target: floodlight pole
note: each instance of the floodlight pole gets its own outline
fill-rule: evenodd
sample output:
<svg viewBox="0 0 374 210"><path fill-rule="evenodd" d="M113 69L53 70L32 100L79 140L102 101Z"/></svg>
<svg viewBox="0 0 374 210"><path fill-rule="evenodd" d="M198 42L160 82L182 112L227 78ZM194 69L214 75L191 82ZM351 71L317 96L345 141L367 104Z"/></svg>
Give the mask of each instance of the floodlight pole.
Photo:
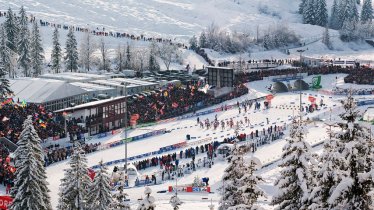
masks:
<svg viewBox="0 0 374 210"><path fill-rule="evenodd" d="M125 87L125 107L124 105L125 111L125 121L124 119L125 125L125 131L124 129L125 137L125 167L124 167L126 175L127 177L127 170L128 166L127 168L128 160L128 153L127 142L128 144L127 137L127 112L128 114L127 105L127 83L124 83Z"/></svg>
<svg viewBox="0 0 374 210"><path fill-rule="evenodd" d="M302 95L301 88L301 84L299 84L299 88L300 100L300 123L301 125L302 115L301 117L302 111ZM302 53L306 51L303 49L298 50L296 51L300 53L300 58L299 63L300 61L300 66L299 73L301 77L302 60Z"/></svg>

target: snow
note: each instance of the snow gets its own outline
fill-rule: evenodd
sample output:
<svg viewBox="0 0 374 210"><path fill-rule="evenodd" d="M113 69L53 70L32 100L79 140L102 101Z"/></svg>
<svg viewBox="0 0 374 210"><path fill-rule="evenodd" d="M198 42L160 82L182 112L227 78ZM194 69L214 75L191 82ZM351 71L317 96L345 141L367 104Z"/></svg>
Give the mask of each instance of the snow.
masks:
<svg viewBox="0 0 374 210"><path fill-rule="evenodd" d="M221 135L225 136L234 134L234 130L225 130L222 132L217 131L200 129L196 124L196 118L187 118L187 119L155 125L150 127L136 129L129 131L129 136L133 136L160 129L166 128L172 132L139 141L128 143L128 155L129 157L157 150L162 147L178 143L185 141L185 136L189 134L197 139L189 140L188 143L193 143L208 137L222 139ZM204 195L194 195L184 194L178 195L184 203L180 209L186 209L198 207L203 208L207 207L210 203L211 197L217 206L219 198L217 190L220 184L221 177L226 166L225 162L217 161L212 168L199 170L191 175L183 177L178 180L178 184L191 184L195 176L204 177L209 177L214 194ZM258 129L263 129L262 124L267 129L266 118L269 118L270 124L275 121L279 125L283 125L284 122L290 123L289 118L298 113L298 109L294 110L282 110L274 108L276 106L285 105L293 103L297 104L299 100L299 94L295 93L284 93L275 96L272 103L273 108L265 111L260 111L254 112L253 108L248 115L251 121L252 127L245 127L243 132L249 133L253 130ZM277 161L280 157L282 152L281 149L285 144L285 140L278 140L258 148L256 152L249 156L259 159L263 165L267 165ZM60 180L63 176L63 169L67 168L67 162L63 161L52 165L47 168L49 187L51 191L52 203L54 207L57 203L57 193ZM87 157L89 166L97 165L100 160L106 162L118 159L124 158L124 145L90 154ZM309 144L314 145L322 141L328 135L325 133L327 126L322 122L318 122L308 125L308 134L305 139ZM264 95L268 95L266 87L271 83L265 80L253 82L248 84L251 93L238 99L234 99L224 104L230 104ZM235 109L217 113L218 120L234 118L235 119L244 119L244 114L238 115L238 110ZM134 188L129 190L124 191L129 194L133 206L136 206L136 200L143 195L144 188ZM163 205L166 209L170 208L169 202L171 194L155 194L157 206ZM104 143L108 143L122 139L125 133L123 133L96 140ZM329 78L335 78L336 75L323 75L322 82L325 88L330 88L335 85ZM151 187L154 193L161 190L166 190L169 185L175 185L171 180L163 184ZM319 112L313 113L306 116L311 118L321 115L321 119L325 117L325 113L330 111L328 107ZM324 103L330 108L337 103L334 96L331 100L328 96L324 96ZM307 103L308 94L317 94L307 90L303 96L303 101ZM200 117L202 119L208 118L212 121L216 113ZM268 191L268 186L264 189L267 195L272 195L274 190ZM209 201L201 201L201 197L208 197ZM149 171L139 171L146 174L152 173ZM318 94L317 101L323 96ZM334 111L332 113L335 117L338 113ZM268 203L262 205L268 209ZM307 77L306 80L311 80L312 77ZM338 75L339 78L345 75ZM222 105L216 105L217 108Z"/></svg>

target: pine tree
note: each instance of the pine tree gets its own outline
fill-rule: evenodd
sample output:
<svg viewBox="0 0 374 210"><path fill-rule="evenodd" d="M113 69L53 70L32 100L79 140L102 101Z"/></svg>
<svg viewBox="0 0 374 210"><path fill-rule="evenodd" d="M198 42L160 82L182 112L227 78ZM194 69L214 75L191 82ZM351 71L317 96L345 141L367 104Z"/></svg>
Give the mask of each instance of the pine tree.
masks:
<svg viewBox="0 0 374 210"><path fill-rule="evenodd" d="M124 70L124 55L123 50L120 45L119 45L116 52L117 59L116 57L117 65L117 69L120 73L121 72Z"/></svg>
<svg viewBox="0 0 374 210"><path fill-rule="evenodd" d="M113 203L113 201L111 193L110 178L108 174L106 166L104 165L102 161L99 164L100 168L97 172L97 173L89 189L88 199L88 203L89 209L102 210L107 210L109 205Z"/></svg>
<svg viewBox="0 0 374 210"><path fill-rule="evenodd" d="M367 23L371 23L373 18L374 18L373 13L372 1L370 0L364 0L364 1L361 12L361 21L363 24Z"/></svg>
<svg viewBox="0 0 374 210"><path fill-rule="evenodd" d="M123 192L123 188L122 186L118 188L118 193L113 195L114 200L113 201L111 205L110 203L110 210L131 210L129 203L126 202L128 194L127 194Z"/></svg>
<svg viewBox="0 0 374 210"><path fill-rule="evenodd" d="M358 21L359 17L357 8L355 0L345 0L347 1L344 13L345 18L347 18L343 20L346 21L344 20L354 21Z"/></svg>
<svg viewBox="0 0 374 210"><path fill-rule="evenodd" d="M225 170L223 177L223 185L221 189L221 195L219 210L225 210L231 207L234 207L243 203L241 195L239 191L240 185L240 180L244 175L245 171L243 170L245 167L244 161L242 156L240 153L239 149L235 144L231 154L228 159L229 160L229 164Z"/></svg>
<svg viewBox="0 0 374 210"><path fill-rule="evenodd" d="M197 39L195 35L193 35L193 37L189 40L190 48L191 50L196 51L198 48L198 43Z"/></svg>
<svg viewBox="0 0 374 210"><path fill-rule="evenodd" d="M101 69L105 71L110 71L110 68L108 56L108 50L106 46L106 44L103 38L100 41L100 49L102 61L101 65Z"/></svg>
<svg viewBox="0 0 374 210"><path fill-rule="evenodd" d="M244 176L238 181L241 183L239 188L238 191L242 198L243 202L243 203L233 208L236 209L256 209L256 208L255 204L260 196L264 196L264 192L258 187L258 184L263 181L262 177L259 176L254 174L257 166L258 168L257 162L252 158L249 163L249 165L245 167L245 171Z"/></svg>
<svg viewBox="0 0 374 210"><path fill-rule="evenodd" d="M299 5L299 14L302 14L300 15L304 14L304 10L306 6L307 2L307 0L301 0L301 3Z"/></svg>
<svg viewBox="0 0 374 210"><path fill-rule="evenodd" d="M2 24L0 27L0 62L1 68L0 77L3 78L6 76L7 72L8 72L10 77L12 70L12 61L11 63L12 58L12 54L6 43L7 43L7 38L5 32L4 26ZM0 91L0 98L4 98L6 94L10 91L6 87L10 88L9 87L9 81L3 81L3 87Z"/></svg>
<svg viewBox="0 0 374 210"><path fill-rule="evenodd" d="M59 41L59 36L57 27L56 27L53 33L53 41L52 45L53 45L51 56L52 70L56 73L60 73L61 67L61 62L62 52L61 47Z"/></svg>
<svg viewBox="0 0 374 210"><path fill-rule="evenodd" d="M315 25L316 14L315 3L316 0L307 0L306 3L305 8L303 10L303 17L304 23L309 24Z"/></svg>
<svg viewBox="0 0 374 210"><path fill-rule="evenodd" d="M369 193L373 186L373 181L362 179L362 175L368 172L367 164L367 157L370 150L369 149L368 142L370 134L367 128L362 127L357 121L359 112L357 111L355 102L352 96L352 92L350 89L347 100L341 102L345 111L339 117L344 121L338 124L341 130L334 135L337 137L340 142L337 149L342 157L343 161L340 168L340 172L344 175L339 183L337 184L328 201L332 208L337 209L370 209L373 204L372 199Z"/></svg>
<svg viewBox="0 0 374 210"><path fill-rule="evenodd" d="M339 14L338 16L339 9L338 0L334 0L333 3L333 4L331 8L331 14L330 18L329 23L330 28L335 29L339 29Z"/></svg>
<svg viewBox="0 0 374 210"><path fill-rule="evenodd" d="M4 99L8 97L9 95L13 93L11 89L10 88L9 80L5 77L7 73L3 63L0 63L0 99Z"/></svg>
<svg viewBox="0 0 374 210"><path fill-rule="evenodd" d="M24 75L24 76L29 77L30 75L30 60L31 62L30 55L30 41L29 43L30 37L30 33L28 28L28 24L26 12L23 6L22 6L20 11L19 14L20 15L19 24L20 29L19 30L19 36L17 46L17 51L19 55L18 61L18 65L23 69Z"/></svg>
<svg viewBox="0 0 374 210"><path fill-rule="evenodd" d="M347 1L349 0L340 0L337 10L337 25L336 29L341 29L345 20L346 20L346 11Z"/></svg>
<svg viewBox="0 0 374 210"><path fill-rule="evenodd" d="M317 172L315 178L316 182L316 186L314 187L310 197L310 204L309 209L314 210L324 210L331 209L328 200L334 190L336 186L342 179L344 172L340 171L340 168L344 161L340 155L338 149L341 146L339 141L335 138L331 127L336 125L331 125L328 131L331 137L324 141L324 147L323 152L319 158L319 164Z"/></svg>
<svg viewBox="0 0 374 210"><path fill-rule="evenodd" d="M77 42L75 37L74 32L72 28L70 28L68 33L67 36L65 51L65 57L64 57L66 69L71 71L71 72L75 71L73 72L77 71L78 67L78 59Z"/></svg>
<svg viewBox="0 0 374 210"><path fill-rule="evenodd" d="M80 55L79 61L81 66L83 67L88 71L92 70L91 69L91 65L93 58L93 54L96 49L96 45L94 41L90 32L85 32L84 37L83 35L82 41L80 46L80 50L79 57Z"/></svg>
<svg viewBox="0 0 374 210"><path fill-rule="evenodd" d="M146 197L141 200L137 209L138 210L154 210L156 206L154 202L155 202L155 198L152 196L151 195L152 191L151 188L147 187L145 187L145 191L144 192L145 196Z"/></svg>
<svg viewBox="0 0 374 210"><path fill-rule="evenodd" d="M14 185L11 190L11 194L13 201L9 209L12 210L22 210L26 209L31 210L51 210L52 208L50 202L49 191L47 187L46 176L44 165L43 153L41 145L41 141L33 126L32 116L28 116L23 125L23 130L17 143L18 146L15 152L15 166L16 168Z"/></svg>
<svg viewBox="0 0 374 210"><path fill-rule="evenodd" d="M326 3L326 0L316 0L315 3L315 10L316 8L315 15L315 24L323 27L327 26L328 20L328 15Z"/></svg>
<svg viewBox="0 0 374 210"><path fill-rule="evenodd" d="M328 27L325 27L325 29L323 33L322 42L324 44L329 48L327 49L332 49L332 46L330 38L329 31Z"/></svg>
<svg viewBox="0 0 374 210"><path fill-rule="evenodd" d="M73 154L70 159L69 163L70 167L64 170L65 171L64 178L61 180L59 196L59 202L57 208L60 210L64 210L68 209L73 210L83 210L87 208L85 203L88 199L88 190L91 184L90 176L89 178L88 174L87 161L84 151L79 143L75 143Z"/></svg>
<svg viewBox="0 0 374 210"><path fill-rule="evenodd" d="M151 72L155 72L160 70L160 66L159 65L156 58L157 48L156 50L157 44L154 42L153 41L150 47L149 60L149 69Z"/></svg>
<svg viewBox="0 0 374 210"><path fill-rule="evenodd" d="M11 51L16 52L17 52L17 37L19 33L18 23L16 22L16 18L11 8L9 8L7 12L6 19L4 25L8 42L7 41L7 46Z"/></svg>
<svg viewBox="0 0 374 210"><path fill-rule="evenodd" d="M305 142L304 137L306 130L300 119L299 122L294 118L289 138L287 138L287 144L283 148L282 163L278 166L282 168L280 176L276 181L275 184L278 188L278 193L273 198L271 204L274 205L280 205L275 209L287 209L291 210L296 209L305 209L310 194L313 181L311 171L313 158L310 152L311 149L309 144Z"/></svg>
<svg viewBox="0 0 374 210"><path fill-rule="evenodd" d="M182 205L183 202L181 201L177 195L178 194L176 194L172 196L169 202L171 205L173 209L174 210L178 210L180 205Z"/></svg>
<svg viewBox="0 0 374 210"><path fill-rule="evenodd" d="M131 53L129 44L127 42L126 53L125 68L127 69L131 69L132 67Z"/></svg>
<svg viewBox="0 0 374 210"><path fill-rule="evenodd" d="M34 22L33 27L32 35L31 40L30 50L31 58L31 66L33 70L33 75L36 77L42 73L42 66L44 58L44 52L41 41L41 38L37 22Z"/></svg>
<svg viewBox="0 0 374 210"><path fill-rule="evenodd" d="M358 39L356 27L357 26L357 22L353 21L348 21L350 20L346 19L342 27L339 31L340 37L341 40L347 42L354 41Z"/></svg>
<svg viewBox="0 0 374 210"><path fill-rule="evenodd" d="M199 46L202 48L206 48L208 47L207 43L207 39L205 31L203 31L200 36L199 39Z"/></svg>

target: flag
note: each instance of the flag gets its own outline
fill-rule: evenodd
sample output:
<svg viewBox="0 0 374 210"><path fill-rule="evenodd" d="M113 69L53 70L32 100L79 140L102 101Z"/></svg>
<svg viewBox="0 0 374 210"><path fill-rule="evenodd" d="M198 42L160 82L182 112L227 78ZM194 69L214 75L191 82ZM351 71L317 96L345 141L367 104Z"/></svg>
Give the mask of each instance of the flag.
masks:
<svg viewBox="0 0 374 210"><path fill-rule="evenodd" d="M87 171L89 178L90 176L91 180L94 180L95 176L95 174L96 174L94 170L90 168L88 168L88 173Z"/></svg>
<svg viewBox="0 0 374 210"><path fill-rule="evenodd" d="M25 100L23 100L21 105L23 108L26 107L27 104Z"/></svg>
<svg viewBox="0 0 374 210"><path fill-rule="evenodd" d="M172 106L173 108L177 108L178 107L178 103L174 102L173 101Z"/></svg>

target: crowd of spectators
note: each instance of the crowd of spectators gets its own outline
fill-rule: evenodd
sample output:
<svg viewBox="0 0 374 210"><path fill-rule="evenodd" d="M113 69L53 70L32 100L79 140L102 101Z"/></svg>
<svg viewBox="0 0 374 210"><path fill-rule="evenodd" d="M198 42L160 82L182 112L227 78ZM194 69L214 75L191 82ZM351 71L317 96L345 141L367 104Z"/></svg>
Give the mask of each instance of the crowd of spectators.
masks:
<svg viewBox="0 0 374 210"><path fill-rule="evenodd" d="M373 95L374 93L374 88L365 88L361 89L353 89L349 91L351 91L353 95ZM334 88L336 89L333 89L334 94L339 95L346 95L348 93L349 89L338 88Z"/></svg>
<svg viewBox="0 0 374 210"><path fill-rule="evenodd" d="M133 100L128 102L129 116L135 114L139 114L138 123L144 123L153 122L162 119L166 119L178 116L188 112L195 111L198 109L217 103L243 95L248 93L248 88L243 85L238 85L235 90L231 95L228 95L217 101L211 96L201 91L198 91L195 86L188 86L185 88L171 87L159 93L155 93L147 97L139 97Z"/></svg>
<svg viewBox="0 0 374 210"><path fill-rule="evenodd" d="M370 85L374 85L374 70L364 69L355 69L351 71L348 76L344 78L344 82L347 83L365 84Z"/></svg>
<svg viewBox="0 0 374 210"><path fill-rule="evenodd" d="M45 110L43 106L39 106L34 104L25 104L15 103L12 101L7 102L5 105L3 101L0 111L0 137L5 137L12 141L12 142L16 143L20 134L22 130L22 125L24 121L28 115L32 115L34 126L40 138L43 140L47 139L49 137L64 137L65 135L64 126L62 125L54 119L55 115L51 112Z"/></svg>
<svg viewBox="0 0 374 210"><path fill-rule="evenodd" d="M45 157L44 155L45 166L47 166L53 163L65 160L72 155L73 151L73 147L62 147L58 144L54 145L51 145L45 148ZM86 154L91 153L97 151L98 147L102 144L100 143L91 143L89 144L84 144L82 147Z"/></svg>
<svg viewBox="0 0 374 210"><path fill-rule="evenodd" d="M2 144L0 144L0 184L2 184L5 186L6 186L7 191L9 190L12 185L13 187L14 173L14 168L12 165L11 167L9 155L10 153L8 149Z"/></svg>

